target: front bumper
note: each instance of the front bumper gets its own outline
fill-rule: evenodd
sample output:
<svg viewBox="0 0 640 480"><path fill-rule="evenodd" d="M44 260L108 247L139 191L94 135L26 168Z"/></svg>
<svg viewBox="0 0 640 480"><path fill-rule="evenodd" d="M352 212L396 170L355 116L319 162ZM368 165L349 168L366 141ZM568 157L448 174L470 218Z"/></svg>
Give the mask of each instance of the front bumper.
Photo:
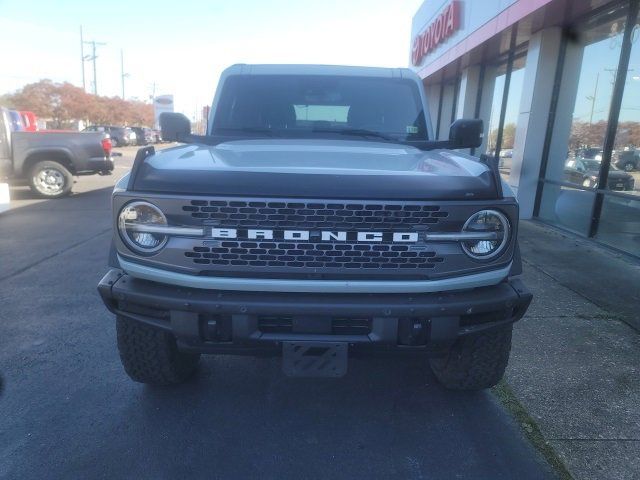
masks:
<svg viewBox="0 0 640 480"><path fill-rule="evenodd" d="M348 343L353 354L361 351L429 353L444 350L460 336L515 322L523 316L533 297L521 281L513 278L493 286L451 292L406 294L300 293L206 290L168 285L132 277L120 269L111 269L100 282L98 290L107 308L114 313L173 333L182 349L210 353L250 354L263 353L280 353L282 342L294 341L341 342Z"/></svg>

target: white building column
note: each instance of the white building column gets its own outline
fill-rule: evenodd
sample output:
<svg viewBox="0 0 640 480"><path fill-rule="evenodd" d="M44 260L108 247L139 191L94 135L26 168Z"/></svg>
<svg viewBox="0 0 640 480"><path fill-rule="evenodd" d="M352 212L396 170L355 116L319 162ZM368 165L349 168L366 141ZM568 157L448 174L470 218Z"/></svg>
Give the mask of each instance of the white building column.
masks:
<svg viewBox="0 0 640 480"><path fill-rule="evenodd" d="M491 117L494 93L497 74L497 67L493 65L487 65L483 76L482 85L482 91L480 107L478 118L483 119L484 123L484 135L482 143L475 151L475 155L479 156L487 151L487 144L489 137L489 125Z"/></svg>
<svg viewBox="0 0 640 480"><path fill-rule="evenodd" d="M472 119L476 117L476 106L478 94L481 87L480 83L481 65L474 65L466 68L462 71L456 109L455 119ZM462 150L466 153L470 153L470 150ZM483 150L479 149L477 155Z"/></svg>
<svg viewBox="0 0 640 480"><path fill-rule="evenodd" d="M440 119L440 126L438 140L447 140L449 137L449 132L451 123L451 119L455 100L455 83L446 83L443 90L442 105Z"/></svg>
<svg viewBox="0 0 640 480"><path fill-rule="evenodd" d="M553 90L559 49L561 41L561 30L558 26L535 33L530 39L525 68L523 88L518 117L513 153L512 166L508 182L519 201L521 218L531 218L533 211L547 126L550 119L549 112Z"/></svg>
<svg viewBox="0 0 640 480"><path fill-rule="evenodd" d="M425 93L429 110L429 114L430 120L433 130L434 136L436 129L437 123L437 119L438 107L440 99L440 83L425 85Z"/></svg>
<svg viewBox="0 0 640 480"><path fill-rule="evenodd" d="M471 119L475 117L475 110L478 92L480 85L480 75L481 69L480 65L473 65L463 70L461 78L459 93L456 112L456 119L466 118L467 119Z"/></svg>

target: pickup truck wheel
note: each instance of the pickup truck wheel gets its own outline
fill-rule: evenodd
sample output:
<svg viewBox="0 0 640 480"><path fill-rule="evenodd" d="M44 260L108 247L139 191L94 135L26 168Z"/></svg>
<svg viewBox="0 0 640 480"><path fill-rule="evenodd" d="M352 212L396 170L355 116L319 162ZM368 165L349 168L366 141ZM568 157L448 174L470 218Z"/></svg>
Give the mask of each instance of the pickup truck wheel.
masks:
<svg viewBox="0 0 640 480"><path fill-rule="evenodd" d="M200 358L200 354L192 354L179 351L177 347L175 338L171 334L164 331L118 315L116 321L117 341L120 358L126 372L130 378L138 382L154 385L169 385L182 383L189 379L195 371Z"/></svg>
<svg viewBox="0 0 640 480"><path fill-rule="evenodd" d="M447 388L457 390L479 390L489 388L497 384L503 376L507 365L511 349L512 325L489 330L475 334L463 336L452 346L445 357L430 359L430 366L437 379Z"/></svg>
<svg viewBox="0 0 640 480"><path fill-rule="evenodd" d="M622 167L623 170L627 172L630 172L634 170L636 166L636 164L632 162L626 162Z"/></svg>
<svg viewBox="0 0 640 480"><path fill-rule="evenodd" d="M73 184L73 177L70 171L60 163L52 161L42 161L37 163L31 168L29 176L29 185L33 192L41 196L48 198L57 198L65 196L71 192Z"/></svg>

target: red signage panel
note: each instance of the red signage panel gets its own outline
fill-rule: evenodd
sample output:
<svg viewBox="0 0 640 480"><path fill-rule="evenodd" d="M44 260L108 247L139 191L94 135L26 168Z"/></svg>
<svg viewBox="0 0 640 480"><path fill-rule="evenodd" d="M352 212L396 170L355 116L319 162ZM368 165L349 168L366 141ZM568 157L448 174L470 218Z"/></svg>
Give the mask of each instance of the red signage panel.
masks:
<svg viewBox="0 0 640 480"><path fill-rule="evenodd" d="M412 62L414 66L420 65L424 57L445 41L460 28L460 6L458 1L451 1L437 17L434 21L427 26L423 32L414 38L412 49Z"/></svg>

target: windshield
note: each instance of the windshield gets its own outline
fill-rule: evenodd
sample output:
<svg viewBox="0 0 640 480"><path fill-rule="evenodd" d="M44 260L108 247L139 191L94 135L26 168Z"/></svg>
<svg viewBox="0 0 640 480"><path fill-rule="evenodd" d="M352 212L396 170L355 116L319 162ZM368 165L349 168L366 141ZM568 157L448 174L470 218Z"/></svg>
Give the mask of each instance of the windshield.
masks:
<svg viewBox="0 0 640 480"><path fill-rule="evenodd" d="M423 141L428 139L425 118L420 95L415 83L407 79L300 75L238 75L229 77L225 82L214 120L212 135L245 134L249 136L259 134L289 138L310 137L328 137L332 135L375 136L389 140L406 141Z"/></svg>
<svg viewBox="0 0 640 480"><path fill-rule="evenodd" d="M598 172L601 167L601 161L588 159L581 159L580 161L586 172L587 171L593 171ZM610 166L610 170L619 171L621 169L617 168L613 163ZM578 164L572 164L571 162L567 165L576 168Z"/></svg>
<svg viewBox="0 0 640 480"><path fill-rule="evenodd" d="M582 159L582 164L584 165L585 169L590 171L593 170L599 170L601 165L601 162L594 160Z"/></svg>

